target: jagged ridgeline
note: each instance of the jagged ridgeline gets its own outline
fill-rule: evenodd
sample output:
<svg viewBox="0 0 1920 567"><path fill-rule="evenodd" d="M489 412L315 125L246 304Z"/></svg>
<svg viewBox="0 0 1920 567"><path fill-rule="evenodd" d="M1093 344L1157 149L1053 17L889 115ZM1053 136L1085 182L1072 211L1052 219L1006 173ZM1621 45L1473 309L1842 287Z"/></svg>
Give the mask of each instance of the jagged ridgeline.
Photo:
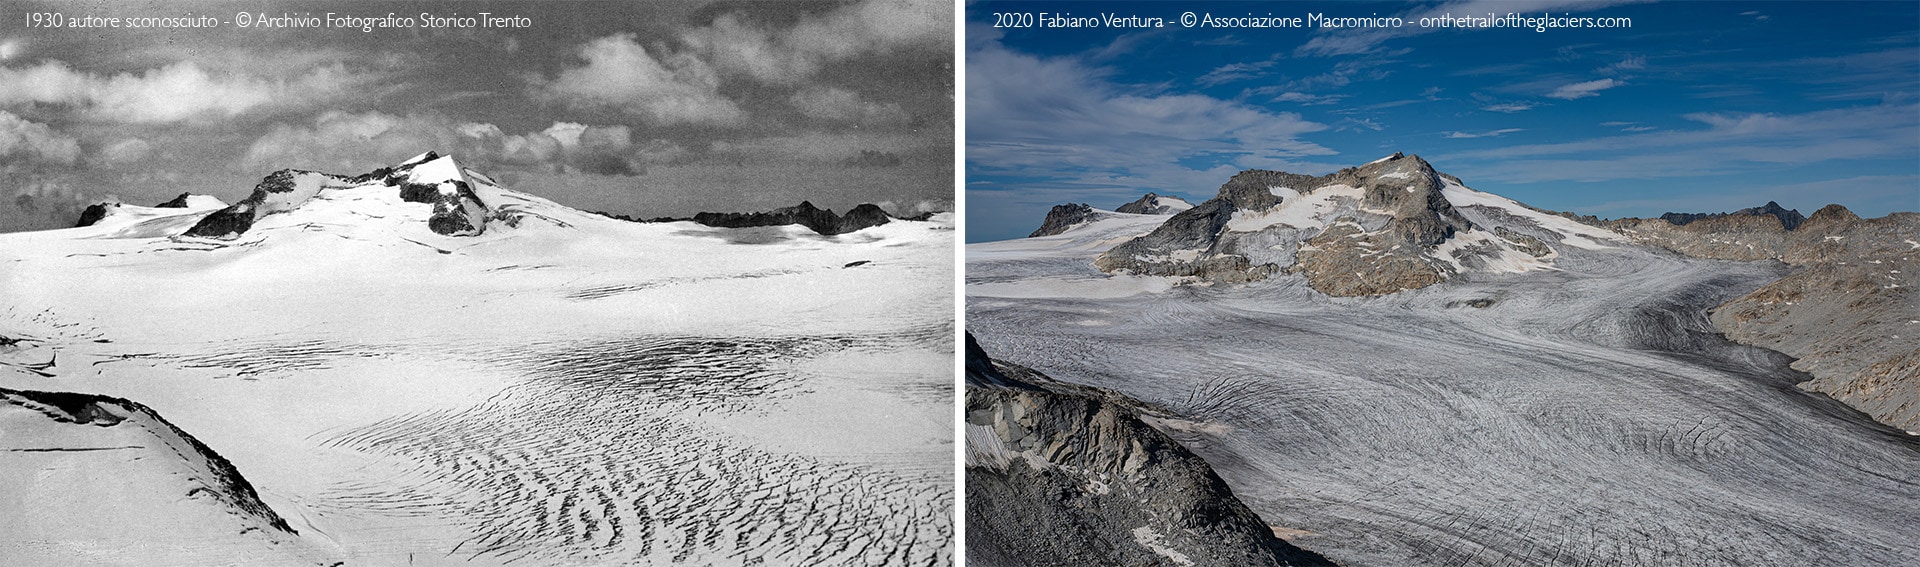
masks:
<svg viewBox="0 0 1920 567"><path fill-rule="evenodd" d="M468 172L451 158L429 151L392 168L384 168L353 177L290 169L277 171L263 179L246 199L204 217L185 232L186 236L231 240L248 231L257 220L264 216L289 211L306 203L330 186L341 188L376 184L397 188L402 201L429 204L434 208L427 225L434 233L451 236L469 236L483 233L489 219L517 225L522 216L507 209L491 209L475 191Z"/></svg>

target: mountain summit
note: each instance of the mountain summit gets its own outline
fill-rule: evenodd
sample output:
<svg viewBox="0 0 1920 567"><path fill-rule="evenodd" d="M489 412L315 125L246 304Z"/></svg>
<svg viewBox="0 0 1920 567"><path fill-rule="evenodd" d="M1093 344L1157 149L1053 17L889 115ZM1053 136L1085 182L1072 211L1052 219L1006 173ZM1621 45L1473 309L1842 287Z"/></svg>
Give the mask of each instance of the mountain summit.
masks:
<svg viewBox="0 0 1920 567"><path fill-rule="evenodd" d="M1237 282L1261 280L1283 270L1305 274L1312 288L1335 297L1377 295L1429 286L1465 272L1521 272L1550 269L1564 247L1607 248L1601 241L1621 238L1616 234L1531 208L1498 196L1469 189L1456 177L1438 172L1418 156L1397 154L1321 177L1262 170L1243 171L1222 185L1217 196L1175 215L1149 233L1119 245L1096 259L1096 266L1108 272L1193 277L1208 281Z"/></svg>

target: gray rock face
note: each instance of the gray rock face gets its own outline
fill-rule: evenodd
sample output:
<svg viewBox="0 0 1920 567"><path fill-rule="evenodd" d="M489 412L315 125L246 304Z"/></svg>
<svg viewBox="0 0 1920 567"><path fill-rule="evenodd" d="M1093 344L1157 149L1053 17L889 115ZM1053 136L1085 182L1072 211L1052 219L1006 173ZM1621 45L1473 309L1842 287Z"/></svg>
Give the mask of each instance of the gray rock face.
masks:
<svg viewBox="0 0 1920 567"><path fill-rule="evenodd" d="M830 209L820 209L807 200L796 206L780 208L769 212L737 213L725 213L703 212L697 214L690 220L703 225L724 228L738 228L791 225L797 224L808 228L819 234L830 236L852 232L890 222L890 217L875 204L862 204L848 211L845 216L837 215Z"/></svg>
<svg viewBox="0 0 1920 567"><path fill-rule="evenodd" d="M1711 321L1734 341L1776 350L1796 358L1791 367L1814 376L1798 387L1823 393L1864 412L1881 422L1912 431L1920 429L1920 350L1913 339L1920 334L1919 298L1913 294L1920 284L1920 214L1896 213L1878 219L1862 219L1841 205L1828 205L1802 221L1795 212L1770 204L1729 214L1691 215L1674 224L1667 215L1660 219L1621 219L1605 223L1639 242L1693 257L1745 261L1779 260L1797 268L1792 274L1715 308Z"/></svg>
<svg viewBox="0 0 1920 567"><path fill-rule="evenodd" d="M1439 255L1435 248L1468 229L1486 229L1458 212L1442 190L1460 180L1439 173L1420 157L1396 154L1378 161L1320 177L1253 169L1236 175L1221 187L1216 197L1175 215L1151 233L1119 245L1096 259L1096 265L1107 272L1190 277L1217 282L1234 283L1262 280L1281 272L1303 274L1315 290L1334 296L1378 295L1429 286L1445 280L1466 266L1460 254L1498 254L1499 250L1525 250L1536 257L1547 255L1542 241L1510 230L1482 241L1488 249L1459 251L1450 259Z"/></svg>
<svg viewBox="0 0 1920 567"><path fill-rule="evenodd" d="M1043 222L1041 227L1029 234L1028 238L1058 235L1078 225L1100 219L1100 214L1087 203L1055 205L1049 212Z"/></svg>
<svg viewBox="0 0 1920 567"><path fill-rule="evenodd" d="M1326 559L1276 538L1274 529L1239 501L1205 462L1142 419L1140 403L1108 391L1058 382L1022 366L994 362L967 336L968 444L967 490L968 564L991 566L1024 565L1332 565Z"/></svg>
<svg viewBox="0 0 1920 567"><path fill-rule="evenodd" d="M1806 220L1797 210L1790 210L1782 207L1776 202L1770 201L1763 206L1743 209L1730 213L1679 213L1671 212L1663 214L1659 218L1677 226L1681 226L1703 219L1731 216L1769 216L1775 218L1787 230L1793 230Z"/></svg>
<svg viewBox="0 0 1920 567"><path fill-rule="evenodd" d="M1131 214L1165 215L1173 214L1191 207L1191 204L1176 197L1162 196L1149 192L1138 200L1122 205L1114 210L1115 212Z"/></svg>

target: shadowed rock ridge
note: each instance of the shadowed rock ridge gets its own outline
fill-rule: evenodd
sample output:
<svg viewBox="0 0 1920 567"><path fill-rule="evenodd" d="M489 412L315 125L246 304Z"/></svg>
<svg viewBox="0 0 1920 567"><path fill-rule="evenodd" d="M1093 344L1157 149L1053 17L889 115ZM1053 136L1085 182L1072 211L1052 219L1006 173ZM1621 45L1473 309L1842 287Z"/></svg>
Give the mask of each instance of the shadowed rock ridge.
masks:
<svg viewBox="0 0 1920 567"><path fill-rule="evenodd" d="M1025 367L991 360L969 334L966 338L967 398L967 553L969 565L1175 565L1228 566L1332 565L1324 558L1278 539L1271 527L1239 500L1207 463L1141 419L1142 404L1110 391L1058 382Z"/></svg>
<svg viewBox="0 0 1920 567"><path fill-rule="evenodd" d="M1041 227L1029 234L1028 238L1050 236L1060 234L1078 225L1101 218L1100 214L1087 203L1056 205L1052 207L1043 222Z"/></svg>
<svg viewBox="0 0 1920 567"><path fill-rule="evenodd" d="M1776 202L1770 201L1763 206L1743 209L1729 213L1682 213L1670 212L1662 214L1659 218L1677 226L1685 225L1699 220L1731 216L1770 216L1776 218L1786 230L1793 230L1806 220L1797 210L1784 209Z"/></svg>
<svg viewBox="0 0 1920 567"><path fill-rule="evenodd" d="M738 228L791 225L798 224L820 234L829 236L848 233L890 222L891 217L876 205L862 204L850 210L844 217L836 214L830 209L819 209L809 201L802 201L799 205L775 209L769 212L729 213L700 212L690 220L703 225L721 228Z"/></svg>
<svg viewBox="0 0 1920 567"><path fill-rule="evenodd" d="M1190 203L1176 197L1162 196L1149 192L1139 199L1116 208L1114 212L1133 214L1172 214L1191 207Z"/></svg>

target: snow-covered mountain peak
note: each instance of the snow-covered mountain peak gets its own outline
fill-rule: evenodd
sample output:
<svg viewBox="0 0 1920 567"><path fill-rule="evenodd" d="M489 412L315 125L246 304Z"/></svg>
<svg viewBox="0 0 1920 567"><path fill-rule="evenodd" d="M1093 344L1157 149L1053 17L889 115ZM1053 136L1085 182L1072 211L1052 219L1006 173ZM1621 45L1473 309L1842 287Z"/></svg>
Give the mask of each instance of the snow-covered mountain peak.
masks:
<svg viewBox="0 0 1920 567"><path fill-rule="evenodd" d="M581 216L577 212L541 199L503 189L489 177L464 167L452 156L429 151L396 165L353 176L290 169L277 171L263 179L247 198L200 218L178 237L231 241L251 232L257 223L327 227L370 225L412 225L387 227L402 232L420 232L449 237L479 236L492 229L517 227L524 217L542 218L565 227L562 216ZM158 236L148 232L128 236Z"/></svg>

